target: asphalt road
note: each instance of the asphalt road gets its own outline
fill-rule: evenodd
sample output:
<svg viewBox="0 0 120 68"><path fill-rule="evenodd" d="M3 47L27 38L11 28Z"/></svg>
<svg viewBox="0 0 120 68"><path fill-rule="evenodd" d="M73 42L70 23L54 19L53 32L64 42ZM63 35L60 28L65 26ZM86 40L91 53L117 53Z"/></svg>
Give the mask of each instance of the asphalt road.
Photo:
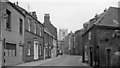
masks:
<svg viewBox="0 0 120 68"><path fill-rule="evenodd" d="M41 64L42 63L37 62L33 64L37 64L37 66L32 66L32 63L30 63L30 66L23 66L9 67L6 68L10 68L76 68L74 67L79 68L92 68L90 67L86 64L82 63L82 57L80 56L67 55L63 55L54 59L53 57L53 60L51 60Z"/></svg>
<svg viewBox="0 0 120 68"><path fill-rule="evenodd" d="M54 60L52 60L43 64L39 65L42 66L88 66L84 64L82 62L82 57L81 56L77 56L67 55L62 55L61 57Z"/></svg>

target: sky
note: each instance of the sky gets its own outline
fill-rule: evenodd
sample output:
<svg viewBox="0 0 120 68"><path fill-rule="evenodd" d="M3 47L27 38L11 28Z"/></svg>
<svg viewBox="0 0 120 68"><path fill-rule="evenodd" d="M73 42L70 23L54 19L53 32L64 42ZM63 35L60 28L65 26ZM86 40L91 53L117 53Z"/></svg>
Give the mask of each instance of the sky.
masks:
<svg viewBox="0 0 120 68"><path fill-rule="evenodd" d="M36 11L38 19L42 24L44 20L44 15L45 13L49 13L50 15L50 20L53 25L59 30L59 28L69 29L68 30L68 32L73 31L73 32L82 28L83 28L83 23L87 22L88 21L96 15L94 14L99 14L103 12L105 8L109 8L110 6L115 7L119 6L118 5L118 1L120 1L120 0L10 0L8 0L12 2L16 2L18 1L18 5L22 7L28 11L33 12L31 11Z"/></svg>

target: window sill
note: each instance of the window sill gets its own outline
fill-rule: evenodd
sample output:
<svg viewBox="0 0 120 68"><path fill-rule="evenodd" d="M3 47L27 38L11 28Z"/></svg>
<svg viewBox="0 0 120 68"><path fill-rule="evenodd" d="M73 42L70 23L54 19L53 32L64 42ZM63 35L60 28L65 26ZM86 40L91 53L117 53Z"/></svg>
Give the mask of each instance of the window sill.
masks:
<svg viewBox="0 0 120 68"><path fill-rule="evenodd" d="M11 32L11 29L7 28L6 29L6 30Z"/></svg>
<svg viewBox="0 0 120 68"><path fill-rule="evenodd" d="M32 55L27 55L28 57Z"/></svg>

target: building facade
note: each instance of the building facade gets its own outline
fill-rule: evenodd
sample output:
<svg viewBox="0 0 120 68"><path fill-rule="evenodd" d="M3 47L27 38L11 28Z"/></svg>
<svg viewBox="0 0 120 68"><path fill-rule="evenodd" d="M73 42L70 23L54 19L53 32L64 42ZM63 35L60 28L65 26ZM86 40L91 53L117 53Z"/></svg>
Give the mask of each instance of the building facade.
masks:
<svg viewBox="0 0 120 68"><path fill-rule="evenodd" d="M90 27L89 28L83 35L82 38L83 36L83 57L84 61L87 55L87 60L89 61L91 66L115 66L120 64L118 63L120 63L118 59L119 59L119 54L115 54L118 53L119 53L120 46L119 46L120 44L118 40L119 40L119 37L114 36L118 33L118 32L120 29L119 30L118 11L119 9L115 7L111 7L107 10L103 12L105 13L101 13L103 14L99 16L94 18L95 19L90 20L90 23L94 21L95 24Z"/></svg>
<svg viewBox="0 0 120 68"><path fill-rule="evenodd" d="M80 30L75 31L74 35L75 39L74 44L75 51L75 55L82 55L82 36L84 29L80 29Z"/></svg>
<svg viewBox="0 0 120 68"><path fill-rule="evenodd" d="M0 28L1 26L0 31L1 29L0 33L1 32L0 36L1 35L0 37L1 41L0 48L2 48L2 65L4 66L13 65L25 62L23 60L24 40L24 19L25 15L15 7L15 5L10 2L3 2L0 4L1 6L1 10L3 11L0 11L1 15L0 18L1 16ZM1 63L1 59L0 61Z"/></svg>
<svg viewBox="0 0 120 68"><path fill-rule="evenodd" d="M49 14L45 14L44 19L44 24L43 22L44 28L44 39L45 37L44 42L44 49L45 49L47 45L48 49L47 50L43 50L46 51L45 54L48 50L48 56L51 57L56 57L57 53L57 28L54 26L52 24L50 20L50 15ZM45 31L46 31L46 32L45 33ZM44 56L45 56L45 55L44 54Z"/></svg>
<svg viewBox="0 0 120 68"><path fill-rule="evenodd" d="M65 47L64 48L64 53L66 54L73 55L74 53L74 33L70 32L64 39L63 42L64 40L64 46L62 47L61 48Z"/></svg>
<svg viewBox="0 0 120 68"><path fill-rule="evenodd" d="M24 9L18 5L18 3L14 4L16 3L6 2L1 2L0 0L0 67L3 66L15 65L18 64L31 61L37 60L41 60L46 58L55 57L56 57L57 53L57 34L57 28L51 24L50 19L49 21L50 17L49 14L45 14L44 20L44 24L37 20L37 17L36 12L29 12Z"/></svg>
<svg viewBox="0 0 120 68"><path fill-rule="evenodd" d="M43 44L44 38L43 34L44 32L44 28L43 24L39 21L37 20L37 16L35 11L33 12L28 12L24 9L17 5L16 6L20 11L24 13L25 17L25 22L24 27L25 25L24 32L24 43L25 41L24 46L24 57L23 57L25 62L36 60L42 60L44 57L43 53L44 55Z"/></svg>
<svg viewBox="0 0 120 68"><path fill-rule="evenodd" d="M53 39L52 41L52 36L48 30L46 29L48 28L44 28L44 59L51 58L51 50L53 46L52 45Z"/></svg>
<svg viewBox="0 0 120 68"><path fill-rule="evenodd" d="M41 22L37 20L36 13L34 12L30 13L32 14L26 13L26 17L24 18L26 18L25 27L26 25L25 30L25 49L24 47L25 53L24 51L25 55L25 59L24 57L25 61L39 60L43 59L44 54L43 56L44 52L43 51L43 45L44 37L43 32L44 34L44 27L42 23L41 25Z"/></svg>

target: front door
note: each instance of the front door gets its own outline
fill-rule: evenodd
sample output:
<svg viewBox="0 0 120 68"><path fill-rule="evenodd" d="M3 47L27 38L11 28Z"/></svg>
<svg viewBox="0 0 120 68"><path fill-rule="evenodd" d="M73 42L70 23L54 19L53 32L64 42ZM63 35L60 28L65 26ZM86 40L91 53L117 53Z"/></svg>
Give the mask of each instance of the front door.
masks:
<svg viewBox="0 0 120 68"><path fill-rule="evenodd" d="M38 41L34 41L34 60L37 60L38 58Z"/></svg>
<svg viewBox="0 0 120 68"><path fill-rule="evenodd" d="M24 46L20 45L20 52L19 50L20 54L19 56L20 58L20 63L24 62L23 61L23 47Z"/></svg>
<svg viewBox="0 0 120 68"><path fill-rule="evenodd" d="M45 60L46 52L46 48L44 46L44 58Z"/></svg>

